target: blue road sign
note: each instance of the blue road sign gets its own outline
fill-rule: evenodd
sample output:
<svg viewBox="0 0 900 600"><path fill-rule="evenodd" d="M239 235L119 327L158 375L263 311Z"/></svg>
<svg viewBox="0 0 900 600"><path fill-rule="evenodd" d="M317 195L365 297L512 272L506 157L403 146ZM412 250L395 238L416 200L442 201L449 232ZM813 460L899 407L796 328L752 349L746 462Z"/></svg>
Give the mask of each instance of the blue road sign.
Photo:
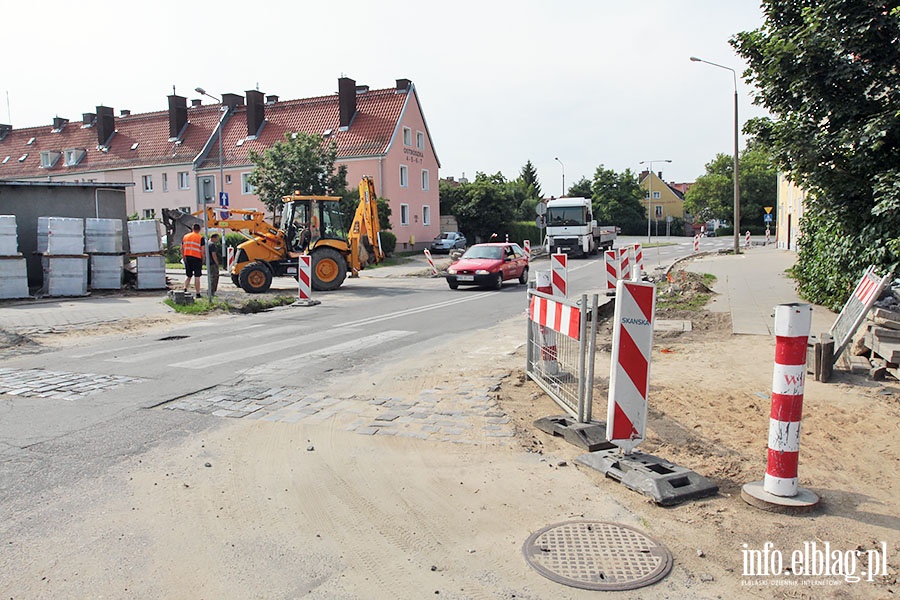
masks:
<svg viewBox="0 0 900 600"><path fill-rule="evenodd" d="M769 223L773 221L772 214L765 214L764 217L764 221L765 223Z"/></svg>
<svg viewBox="0 0 900 600"><path fill-rule="evenodd" d="M227 192L220 192L219 195L219 205L223 207L228 207L229 205L229 197Z"/></svg>

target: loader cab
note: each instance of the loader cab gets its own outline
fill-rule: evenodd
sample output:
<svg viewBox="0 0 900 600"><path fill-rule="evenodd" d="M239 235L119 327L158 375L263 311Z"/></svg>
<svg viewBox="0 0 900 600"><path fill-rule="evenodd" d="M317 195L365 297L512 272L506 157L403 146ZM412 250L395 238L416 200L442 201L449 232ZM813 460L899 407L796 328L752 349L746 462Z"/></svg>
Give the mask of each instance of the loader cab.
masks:
<svg viewBox="0 0 900 600"><path fill-rule="evenodd" d="M343 214L338 199L326 200L319 198L300 198L286 201L282 215L281 229L286 232L287 242L292 250L301 252L315 246L318 241L322 239L347 240L347 233L344 227L342 218Z"/></svg>

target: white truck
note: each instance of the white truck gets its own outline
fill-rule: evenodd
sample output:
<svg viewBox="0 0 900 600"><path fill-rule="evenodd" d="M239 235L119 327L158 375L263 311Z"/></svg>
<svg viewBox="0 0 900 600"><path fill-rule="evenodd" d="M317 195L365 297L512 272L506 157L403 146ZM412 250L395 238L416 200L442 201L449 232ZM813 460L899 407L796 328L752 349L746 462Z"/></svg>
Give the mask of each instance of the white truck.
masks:
<svg viewBox="0 0 900 600"><path fill-rule="evenodd" d="M617 230L615 226L598 226L592 215L591 199L575 197L549 200L547 204L546 221L547 250L551 253L561 252L576 256L585 256L597 253L601 249L611 249L615 241Z"/></svg>

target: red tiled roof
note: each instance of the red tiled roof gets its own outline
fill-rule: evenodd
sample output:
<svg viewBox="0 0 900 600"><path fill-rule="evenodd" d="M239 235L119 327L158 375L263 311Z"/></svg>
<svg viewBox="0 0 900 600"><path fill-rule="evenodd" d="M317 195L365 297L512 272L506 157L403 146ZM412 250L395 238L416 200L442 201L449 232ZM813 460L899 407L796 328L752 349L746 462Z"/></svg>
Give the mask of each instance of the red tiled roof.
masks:
<svg viewBox="0 0 900 600"><path fill-rule="evenodd" d="M169 141L169 115L167 110L115 117L115 133L106 152L98 149L97 125L84 129L80 120L69 122L59 133L52 133L50 125L11 130L0 142L0 179L9 179L63 175L191 162L200 155L217 125L220 105L206 105L187 108L189 124L180 143ZM223 144L225 165L249 165L248 153L251 149L261 152L290 133L300 131L320 135L331 129L328 139L336 141L339 159L385 154L395 130L409 94L390 88L356 94L357 111L347 131L340 131L338 95L283 101L265 105L265 124L257 139L247 139L247 106L236 107L226 123ZM86 155L77 166L66 167L64 155L50 168L41 168L41 151L62 151L74 148L86 150ZM218 146L213 143L199 168L218 168ZM28 153L22 163L17 159Z"/></svg>

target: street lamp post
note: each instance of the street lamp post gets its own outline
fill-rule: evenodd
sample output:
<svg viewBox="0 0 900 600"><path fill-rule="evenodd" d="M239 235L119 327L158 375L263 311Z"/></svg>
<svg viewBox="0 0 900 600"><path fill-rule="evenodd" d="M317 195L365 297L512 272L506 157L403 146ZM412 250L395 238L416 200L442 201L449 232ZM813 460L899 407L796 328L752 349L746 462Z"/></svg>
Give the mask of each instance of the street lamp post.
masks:
<svg viewBox="0 0 900 600"><path fill-rule="evenodd" d="M733 194L734 210L734 254L740 254L740 245L739 241L740 233L740 198L739 175L739 131L738 108L738 95L736 79L736 71L732 68L728 67L704 60L691 55L690 60L694 62L699 62L727 70L732 72L734 83L734 147L733 151L734 189Z"/></svg>
<svg viewBox="0 0 900 600"><path fill-rule="evenodd" d="M643 165L647 162L649 166L648 177L649 177L648 186L648 244L651 243L651 209L653 196L652 195L652 187L653 165L654 162L662 162L671 163L672 159L657 159L650 161L642 161L638 164Z"/></svg>
<svg viewBox="0 0 900 600"><path fill-rule="evenodd" d="M225 116L227 115L227 108L222 105L221 114L218 126L219 180L219 193L224 192L223 146L223 129ZM211 256L209 250L209 238L207 209L205 199L204 200L203 212L204 230L204 235L207 239L206 248L207 274L207 286L208 298L212 300L211 276L209 267L211 260ZM212 99L221 104L221 100L208 93L201 87L196 87L195 91ZM224 248L224 235L221 241Z"/></svg>
<svg viewBox="0 0 900 600"><path fill-rule="evenodd" d="M560 197L565 197L566 195L565 180L565 169L564 165L557 156L555 159L561 165L562 169L562 192Z"/></svg>

